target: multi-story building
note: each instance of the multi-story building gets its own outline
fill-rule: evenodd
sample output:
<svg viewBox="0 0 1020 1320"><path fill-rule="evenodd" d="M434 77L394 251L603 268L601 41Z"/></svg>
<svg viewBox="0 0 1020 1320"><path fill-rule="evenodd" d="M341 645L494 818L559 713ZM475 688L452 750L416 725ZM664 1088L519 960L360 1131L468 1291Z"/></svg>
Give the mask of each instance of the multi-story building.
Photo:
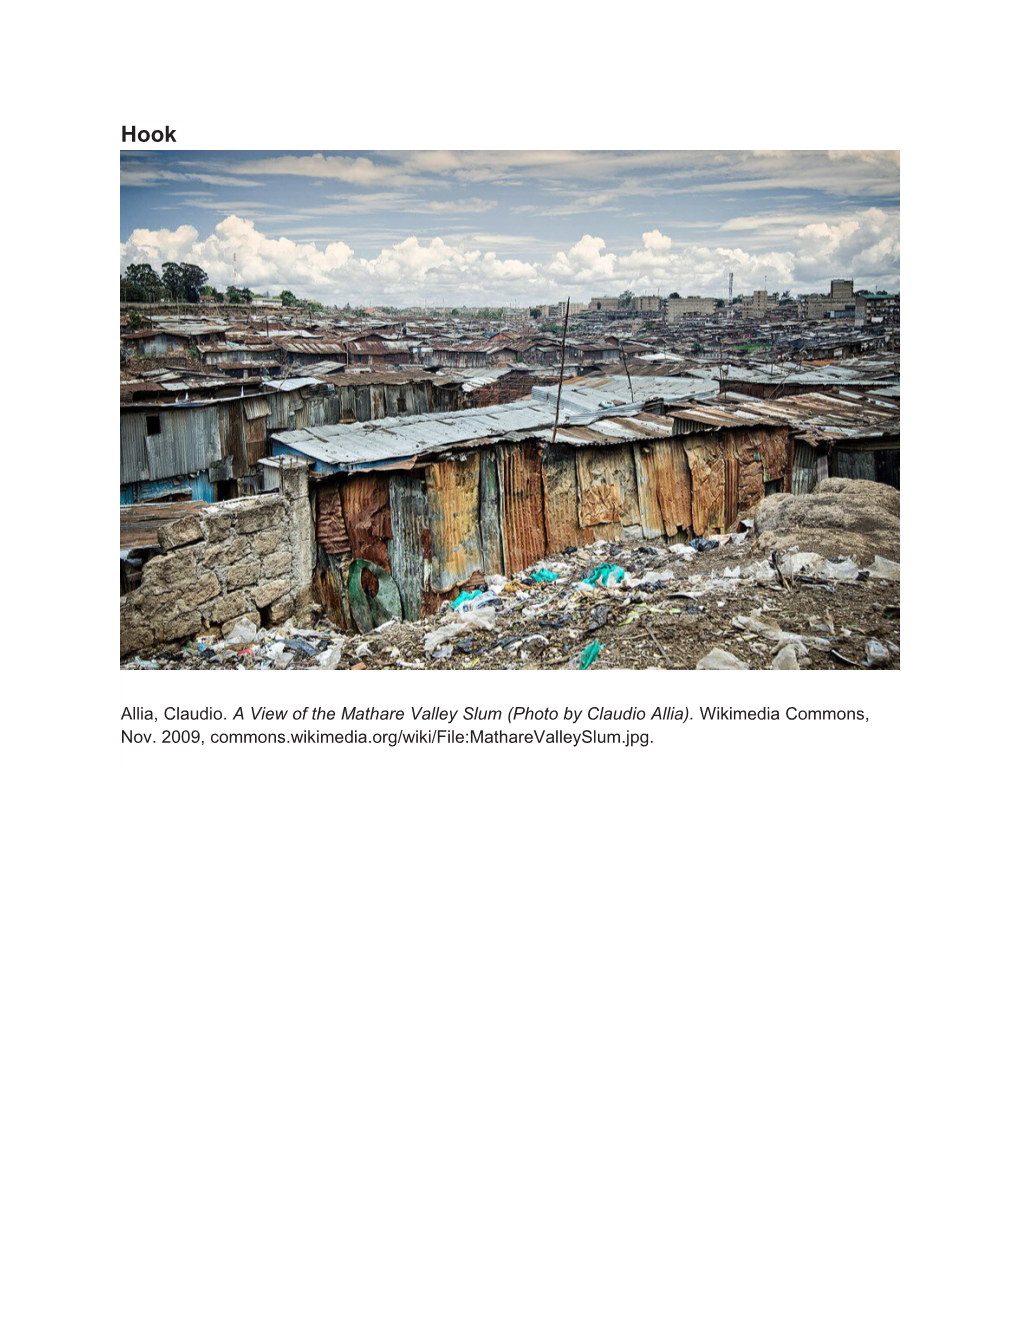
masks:
<svg viewBox="0 0 1020 1320"><path fill-rule="evenodd" d="M686 297L669 298L666 302L667 323L674 323L688 317L699 317L713 315L716 309L716 299L691 295Z"/></svg>
<svg viewBox="0 0 1020 1320"><path fill-rule="evenodd" d="M759 319L767 315L770 304L770 299L766 290L755 290L749 297L745 294L742 304L742 313L745 318Z"/></svg>
<svg viewBox="0 0 1020 1320"><path fill-rule="evenodd" d="M858 293L855 298L855 326L862 328L899 328L899 294L879 293Z"/></svg>
<svg viewBox="0 0 1020 1320"><path fill-rule="evenodd" d="M853 279L830 280L830 291L828 295L807 295L806 315L809 320L826 319L853 315L855 308L855 300L853 290Z"/></svg>

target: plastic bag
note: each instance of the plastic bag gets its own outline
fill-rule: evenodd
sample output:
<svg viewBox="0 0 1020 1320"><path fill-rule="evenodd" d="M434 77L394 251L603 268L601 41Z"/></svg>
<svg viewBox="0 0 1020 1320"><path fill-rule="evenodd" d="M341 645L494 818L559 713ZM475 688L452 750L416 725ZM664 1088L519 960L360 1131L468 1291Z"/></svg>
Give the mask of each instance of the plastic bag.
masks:
<svg viewBox="0 0 1020 1320"><path fill-rule="evenodd" d="M626 575L624 569L617 564L607 563L602 565L583 580L588 584L608 586L613 583L622 584Z"/></svg>

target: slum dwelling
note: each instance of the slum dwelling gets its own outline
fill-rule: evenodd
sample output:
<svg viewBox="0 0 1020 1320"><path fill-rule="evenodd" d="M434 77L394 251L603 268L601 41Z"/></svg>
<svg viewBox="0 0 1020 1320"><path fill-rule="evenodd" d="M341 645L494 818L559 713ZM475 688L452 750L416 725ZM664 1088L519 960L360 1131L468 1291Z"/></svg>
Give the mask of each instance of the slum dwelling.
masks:
<svg viewBox="0 0 1020 1320"><path fill-rule="evenodd" d="M462 590L480 585L492 574L514 575L544 558L594 541L677 540L723 532L752 510L766 493L792 490L793 438L788 421L755 416L669 415L636 405L574 412L557 426L552 404L537 397L498 407L352 427L319 428L272 437L274 452L311 459L316 551L315 592L336 622L366 632L391 619L419 619Z"/></svg>

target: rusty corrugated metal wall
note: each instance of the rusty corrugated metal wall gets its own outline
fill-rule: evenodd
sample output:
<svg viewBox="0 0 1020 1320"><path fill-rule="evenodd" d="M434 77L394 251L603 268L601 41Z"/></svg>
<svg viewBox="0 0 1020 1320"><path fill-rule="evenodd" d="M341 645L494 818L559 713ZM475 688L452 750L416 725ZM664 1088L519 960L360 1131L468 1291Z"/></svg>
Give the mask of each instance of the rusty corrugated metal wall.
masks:
<svg viewBox="0 0 1020 1320"><path fill-rule="evenodd" d="M739 428L730 433L711 432L606 446L545 445L531 441L484 446L407 470L353 473L319 488L316 512L316 540L329 561L329 572L320 574L326 593L334 593L346 562L365 560L392 574L405 618L419 618L465 587L477 586L493 573L514 574L553 554L594 541L686 536L725 530L762 497L765 481L783 480L788 474L790 448L785 429Z"/></svg>
<svg viewBox="0 0 1020 1320"><path fill-rule="evenodd" d="M502 555L506 574L512 574L521 571L545 556L546 549L542 486L542 456L538 446L531 441L515 444L501 444L496 447L496 468L501 504Z"/></svg>

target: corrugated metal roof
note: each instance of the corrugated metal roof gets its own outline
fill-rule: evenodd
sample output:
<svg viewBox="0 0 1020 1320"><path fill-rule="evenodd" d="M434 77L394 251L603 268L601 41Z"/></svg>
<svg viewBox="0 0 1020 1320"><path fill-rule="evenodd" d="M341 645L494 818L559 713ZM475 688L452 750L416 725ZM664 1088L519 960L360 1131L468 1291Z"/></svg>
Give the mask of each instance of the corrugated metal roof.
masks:
<svg viewBox="0 0 1020 1320"><path fill-rule="evenodd" d="M899 400L847 391L834 391L830 393L808 393L774 400L742 399L737 403L712 402L685 405L670 409L670 416L682 421L700 424L708 429L768 424L790 426L794 431L818 438L848 438L869 435L899 433Z"/></svg>
<svg viewBox="0 0 1020 1320"><path fill-rule="evenodd" d="M542 432L539 438L548 439L555 421L556 386L535 387L532 396L487 408L382 419L378 421L294 430L273 439L278 453L284 449L307 456L327 468L342 468L390 462L456 446ZM704 393L707 383L674 378L642 378L643 391L635 381L635 403L624 379L622 392L619 377L595 377L564 383L560 409L560 431L565 443L619 443L648 435L669 436L673 424L660 416L649 422L649 414L640 411L642 399L674 401L688 397L692 389ZM602 427L574 440L570 428L592 424Z"/></svg>

